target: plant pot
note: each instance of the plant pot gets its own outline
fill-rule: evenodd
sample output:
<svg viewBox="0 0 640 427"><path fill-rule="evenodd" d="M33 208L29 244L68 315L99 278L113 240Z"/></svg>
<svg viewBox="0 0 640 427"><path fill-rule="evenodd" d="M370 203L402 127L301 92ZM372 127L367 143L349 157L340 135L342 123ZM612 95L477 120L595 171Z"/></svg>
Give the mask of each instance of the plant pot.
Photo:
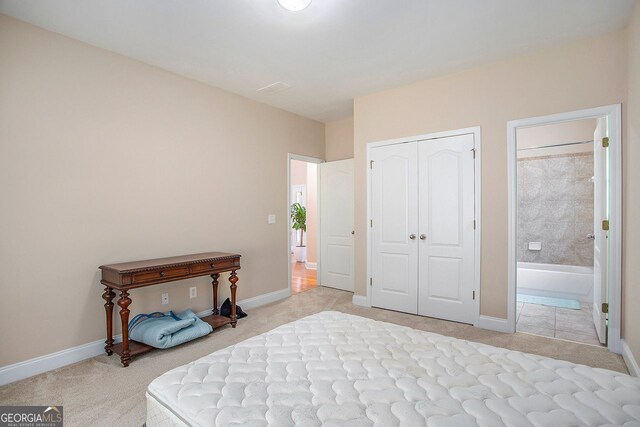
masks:
<svg viewBox="0 0 640 427"><path fill-rule="evenodd" d="M307 262L306 261L306 246L295 246L293 251L296 262L301 263Z"/></svg>

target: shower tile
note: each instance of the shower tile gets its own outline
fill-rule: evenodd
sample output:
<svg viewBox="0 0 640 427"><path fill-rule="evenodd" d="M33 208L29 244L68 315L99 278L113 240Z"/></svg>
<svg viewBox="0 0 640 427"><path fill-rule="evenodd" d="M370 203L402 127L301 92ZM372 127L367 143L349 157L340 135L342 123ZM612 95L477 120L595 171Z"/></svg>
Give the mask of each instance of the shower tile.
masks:
<svg viewBox="0 0 640 427"><path fill-rule="evenodd" d="M575 222L575 238L578 243L583 240L587 241L587 235L593 234L594 230L594 222Z"/></svg>
<svg viewBox="0 0 640 427"><path fill-rule="evenodd" d="M589 246L584 242L589 231L589 224L593 222L593 186L588 180L592 174L593 166L592 154L580 155L555 156L518 160L518 176L518 260L522 261L577 265L587 265L591 262ZM542 242L542 251L528 251L528 245L530 241Z"/></svg>
<svg viewBox="0 0 640 427"><path fill-rule="evenodd" d="M540 195L541 201L562 200L572 200L574 193L574 180L569 178L557 178L553 179L546 179L542 181L543 185L540 191Z"/></svg>
<svg viewBox="0 0 640 427"><path fill-rule="evenodd" d="M576 178L584 178L589 179L594 175L594 171L593 154L583 156L577 156L575 159L575 174Z"/></svg>
<svg viewBox="0 0 640 427"><path fill-rule="evenodd" d="M575 202L575 214L577 219L581 222L593 222L594 214L594 210L593 201L583 201L579 200Z"/></svg>
<svg viewBox="0 0 640 427"><path fill-rule="evenodd" d="M546 177L552 179L559 178L563 178L570 174L574 174L575 157L565 156L563 157L554 157L544 160L546 172Z"/></svg>
<svg viewBox="0 0 640 427"><path fill-rule="evenodd" d="M594 184L584 178L583 180L578 180L574 182L575 200L589 201L593 206L594 192Z"/></svg>
<svg viewBox="0 0 640 427"><path fill-rule="evenodd" d="M592 240L586 240L583 242L576 243L576 256L578 261L575 265L586 266L592 266L594 261L594 245Z"/></svg>

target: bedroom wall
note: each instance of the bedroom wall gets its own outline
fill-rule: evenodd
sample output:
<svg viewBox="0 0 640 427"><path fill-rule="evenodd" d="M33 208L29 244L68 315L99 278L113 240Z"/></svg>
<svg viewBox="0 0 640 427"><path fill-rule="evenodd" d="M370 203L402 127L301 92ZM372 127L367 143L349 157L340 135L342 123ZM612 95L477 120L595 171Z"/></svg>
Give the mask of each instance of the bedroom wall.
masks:
<svg viewBox="0 0 640 427"><path fill-rule="evenodd" d="M357 98L354 102L354 123L356 246L356 294L363 296L366 292L366 146L369 142L476 126L482 126L482 201L481 314L506 319L507 311L507 160L506 127L508 120L537 116L625 102L627 94L627 58L626 31L620 31L507 60L499 61L440 77Z"/></svg>
<svg viewBox="0 0 640 427"><path fill-rule="evenodd" d="M107 263L217 250L243 254L238 291L240 300L287 288L287 151L315 157L324 157L324 124L273 108L0 15L0 255L0 366L105 338L105 321L98 266ZM133 291L132 313L191 307L197 312L211 306L211 286L206 277ZM188 300L188 286L198 286L198 299ZM160 293L170 294L170 306L160 306ZM266 224L269 212L277 215L276 225Z"/></svg>
<svg viewBox="0 0 640 427"><path fill-rule="evenodd" d="M628 89L627 120L626 125L627 137L623 153L623 172L624 176L623 191L623 220L624 224L623 255L623 313L622 336L631 349L636 361L640 363L640 333L638 329L640 324L640 266L638 260L640 256L640 225L637 220L640 216L640 169L638 165L640 161L640 2L636 0L636 5L628 29Z"/></svg>
<svg viewBox="0 0 640 427"><path fill-rule="evenodd" d="M341 160L353 158L354 148L354 119L352 117L347 119L338 121L330 122L325 124L325 160L330 161Z"/></svg>

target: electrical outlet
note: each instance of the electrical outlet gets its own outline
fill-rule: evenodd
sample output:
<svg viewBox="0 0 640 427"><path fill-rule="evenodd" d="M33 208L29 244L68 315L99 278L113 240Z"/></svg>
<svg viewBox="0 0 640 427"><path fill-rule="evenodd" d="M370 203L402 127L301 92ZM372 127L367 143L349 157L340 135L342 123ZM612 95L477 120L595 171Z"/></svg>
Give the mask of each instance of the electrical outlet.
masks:
<svg viewBox="0 0 640 427"><path fill-rule="evenodd" d="M197 288L195 287L190 287L190 298L192 299L197 297Z"/></svg>
<svg viewBox="0 0 640 427"><path fill-rule="evenodd" d="M169 303L169 295L168 293L164 293L161 295L162 305L168 305Z"/></svg>
<svg viewBox="0 0 640 427"><path fill-rule="evenodd" d="M276 222L276 215L274 214L269 214L268 217L268 224L275 224Z"/></svg>

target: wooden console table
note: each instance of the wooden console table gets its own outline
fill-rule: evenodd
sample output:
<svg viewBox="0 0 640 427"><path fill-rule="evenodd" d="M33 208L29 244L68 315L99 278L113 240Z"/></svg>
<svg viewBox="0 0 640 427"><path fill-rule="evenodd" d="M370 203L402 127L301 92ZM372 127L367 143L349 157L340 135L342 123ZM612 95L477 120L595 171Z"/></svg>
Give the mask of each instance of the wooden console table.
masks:
<svg viewBox="0 0 640 427"><path fill-rule="evenodd" d="M105 301L107 335L105 350L108 355L115 353L119 354L124 367L128 366L132 356L150 351L154 347L129 339L128 328L131 299L128 290L143 287L195 277L210 275L212 279L213 293L213 309L212 314L201 319L208 322L214 329L229 324L235 329L237 323L236 310L236 291L238 279L236 271L240 269L240 255L220 252L204 253L99 266L102 271L101 284L106 286L102 297ZM230 272L229 278L231 294L231 318L220 316L218 310L218 279L222 272ZM119 290L120 296L117 303L120 308L120 316L122 324L122 343L114 344L112 322L115 292Z"/></svg>

